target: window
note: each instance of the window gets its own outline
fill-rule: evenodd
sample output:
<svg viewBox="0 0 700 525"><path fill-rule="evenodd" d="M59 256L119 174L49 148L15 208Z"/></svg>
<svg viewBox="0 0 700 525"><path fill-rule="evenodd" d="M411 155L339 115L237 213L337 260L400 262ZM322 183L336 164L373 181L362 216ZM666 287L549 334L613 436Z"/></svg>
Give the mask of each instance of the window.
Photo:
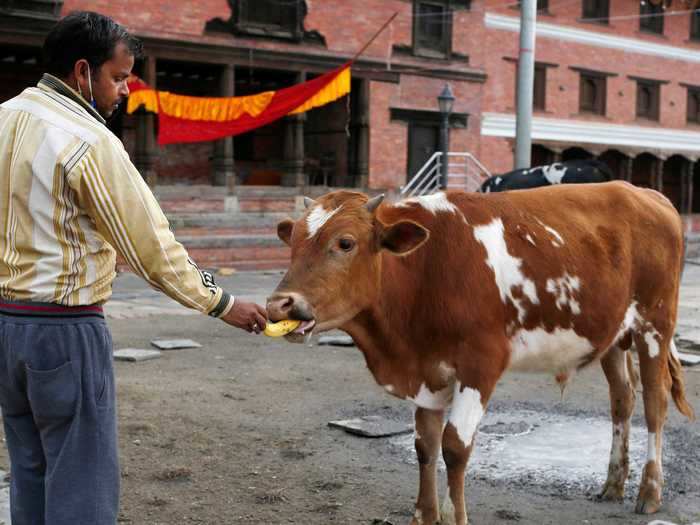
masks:
<svg viewBox="0 0 700 525"><path fill-rule="evenodd" d="M546 73L547 69L545 65L536 63L534 70L533 109L544 111L546 108Z"/></svg>
<svg viewBox="0 0 700 525"><path fill-rule="evenodd" d="M664 28L664 11L663 2L659 2L658 5L652 4L650 0L642 0L640 4L640 30L642 31L659 34L663 34Z"/></svg>
<svg viewBox="0 0 700 525"><path fill-rule="evenodd" d="M696 9L691 13L690 20L690 40L700 40L700 9Z"/></svg>
<svg viewBox="0 0 700 525"><path fill-rule="evenodd" d="M547 12L548 10L549 4L549 0L537 0L537 11L543 12L541 11ZM518 8L520 8L521 2L522 1L518 0Z"/></svg>
<svg viewBox="0 0 700 525"><path fill-rule="evenodd" d="M237 9L233 10L236 18L235 24L237 31L247 34L301 38L303 31L301 25L302 14L301 9L301 2L281 2L274 0L237 0Z"/></svg>
<svg viewBox="0 0 700 525"><path fill-rule="evenodd" d="M449 1L439 2L427 2L419 1L414 3L414 53L418 55L440 58L448 58L451 52L452 26L452 13Z"/></svg>
<svg viewBox="0 0 700 525"><path fill-rule="evenodd" d="M579 110L583 113L591 113L601 115L605 115L606 109L606 76L602 74L598 74L591 72L580 72L580 99Z"/></svg>
<svg viewBox="0 0 700 525"><path fill-rule="evenodd" d="M609 0L583 0L583 5L582 18L588 20L606 24L608 23L609 11Z"/></svg>
<svg viewBox="0 0 700 525"><path fill-rule="evenodd" d="M687 123L693 123L700 124L700 87L688 87L687 108Z"/></svg>
<svg viewBox="0 0 700 525"><path fill-rule="evenodd" d="M637 80L636 109L636 116L639 118L644 118L658 121L660 116L659 106L660 92L660 83L658 82L643 80Z"/></svg>

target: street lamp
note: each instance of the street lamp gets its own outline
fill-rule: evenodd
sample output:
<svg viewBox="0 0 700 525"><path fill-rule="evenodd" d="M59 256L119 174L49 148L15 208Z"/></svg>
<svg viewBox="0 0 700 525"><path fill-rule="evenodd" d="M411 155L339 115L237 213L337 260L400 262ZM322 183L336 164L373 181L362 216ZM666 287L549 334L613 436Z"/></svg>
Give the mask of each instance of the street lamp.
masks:
<svg viewBox="0 0 700 525"><path fill-rule="evenodd" d="M441 184L442 188L447 188L448 178L448 161L449 139L449 118L452 111L455 98L451 89L450 85L446 83L437 99L441 118L441 150L442 154L441 173Z"/></svg>

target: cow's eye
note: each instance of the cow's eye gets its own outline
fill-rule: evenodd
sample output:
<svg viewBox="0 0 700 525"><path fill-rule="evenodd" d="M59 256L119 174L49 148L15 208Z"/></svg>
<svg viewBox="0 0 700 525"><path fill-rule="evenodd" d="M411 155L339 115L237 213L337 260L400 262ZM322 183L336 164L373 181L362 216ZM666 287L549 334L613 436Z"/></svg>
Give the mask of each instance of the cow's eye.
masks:
<svg viewBox="0 0 700 525"><path fill-rule="evenodd" d="M347 238L342 238L338 241L338 245L340 249L347 252L351 251L354 247L355 245L355 241L351 239Z"/></svg>

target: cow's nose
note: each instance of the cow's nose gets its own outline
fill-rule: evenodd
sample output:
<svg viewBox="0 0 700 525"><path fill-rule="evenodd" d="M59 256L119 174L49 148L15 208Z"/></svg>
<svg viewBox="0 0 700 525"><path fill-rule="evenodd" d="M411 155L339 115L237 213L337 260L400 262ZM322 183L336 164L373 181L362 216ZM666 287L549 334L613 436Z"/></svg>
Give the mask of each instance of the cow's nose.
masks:
<svg viewBox="0 0 700 525"><path fill-rule="evenodd" d="M274 322L290 318L290 314L294 306L295 300L294 296L290 294L273 294L267 301L267 311L269 319Z"/></svg>

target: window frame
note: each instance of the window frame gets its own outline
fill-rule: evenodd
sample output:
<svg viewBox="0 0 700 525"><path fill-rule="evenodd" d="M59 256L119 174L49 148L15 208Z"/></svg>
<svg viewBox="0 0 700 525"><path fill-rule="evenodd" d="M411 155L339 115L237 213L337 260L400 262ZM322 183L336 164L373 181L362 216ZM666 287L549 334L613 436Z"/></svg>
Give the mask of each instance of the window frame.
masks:
<svg viewBox="0 0 700 525"><path fill-rule="evenodd" d="M700 10L696 9L690 13L690 18L689 39L692 41L700 41Z"/></svg>
<svg viewBox="0 0 700 525"><path fill-rule="evenodd" d="M234 28L237 33L246 35L271 37L301 41L304 35L302 22L304 13L302 11L302 2L292 3L287 6L296 18L287 24L267 24L263 22L255 21L251 20L248 8L253 1L257 3L270 1L272 6L277 5L273 0L235 0L234 17Z"/></svg>
<svg viewBox="0 0 700 525"><path fill-rule="evenodd" d="M611 75L590 71L579 71L579 113L584 114L589 114L605 116L607 111L607 77ZM595 85L597 97L591 101L590 106L584 99L584 83L588 81L592 81Z"/></svg>
<svg viewBox="0 0 700 525"><path fill-rule="evenodd" d="M655 5L647 0L644 2L640 2L640 11L639 30L644 33L660 35L664 35L664 16L647 17L644 15L655 14L663 14L663 7L661 3L659 5Z"/></svg>
<svg viewBox="0 0 700 525"><path fill-rule="evenodd" d="M582 0L582 14L581 16L584 21L589 21L592 23L609 24L610 8L610 0ZM593 19L595 20L588 20Z"/></svg>
<svg viewBox="0 0 700 525"><path fill-rule="evenodd" d="M700 87L694 86L686 85L687 92L686 107L686 124L700 124ZM694 98L693 106L694 104L694 112L691 112L691 102Z"/></svg>
<svg viewBox="0 0 700 525"><path fill-rule="evenodd" d="M635 112L636 118L660 122L660 90L662 82L644 79L635 79L637 83L636 89L635 108ZM649 111L643 114L640 110L640 90L646 87L651 89L651 99Z"/></svg>
<svg viewBox="0 0 700 525"><path fill-rule="evenodd" d="M445 59L449 59L452 53L453 19L453 9L450 0L414 0L413 5L413 19L412 42L413 51L414 55L428 58ZM422 45L420 34L421 25L420 12L421 5L437 6L443 9L442 26L443 35L441 44L442 50L440 50Z"/></svg>

